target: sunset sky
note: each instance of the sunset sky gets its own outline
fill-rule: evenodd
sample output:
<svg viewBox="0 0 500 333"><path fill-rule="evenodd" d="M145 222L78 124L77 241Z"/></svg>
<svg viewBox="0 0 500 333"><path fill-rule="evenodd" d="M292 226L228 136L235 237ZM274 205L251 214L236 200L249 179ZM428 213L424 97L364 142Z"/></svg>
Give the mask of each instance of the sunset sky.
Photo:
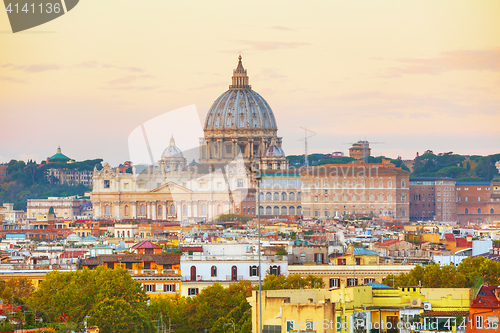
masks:
<svg viewBox="0 0 500 333"><path fill-rule="evenodd" d="M273 109L285 152L289 154L303 154L303 126L317 133L309 142L309 152L325 152L342 151L347 154L350 143L365 139L378 143L372 145L372 154L410 159L426 150L484 155L500 152L500 0L458 1L394 0L346 1L275 1L82 0L74 9L56 20L23 32L12 34L6 11L0 11L0 163L15 159L34 159L38 162L55 153L58 144L67 156L77 160L102 158L113 166L129 159L128 136L138 126L159 115L194 104L203 117L215 99L227 89L240 52L253 89L263 96Z"/></svg>

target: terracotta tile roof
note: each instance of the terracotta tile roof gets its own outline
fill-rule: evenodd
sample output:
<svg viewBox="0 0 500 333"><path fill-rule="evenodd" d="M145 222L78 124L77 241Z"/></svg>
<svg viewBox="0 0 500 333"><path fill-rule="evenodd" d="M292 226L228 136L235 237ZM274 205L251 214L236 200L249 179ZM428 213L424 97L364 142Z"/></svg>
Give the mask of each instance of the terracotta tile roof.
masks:
<svg viewBox="0 0 500 333"><path fill-rule="evenodd" d="M176 264L180 263L180 254L124 254L122 255L100 255L96 257L87 258L82 260L81 263L82 266L88 266L103 265L109 262L134 263L147 262L155 262L162 265Z"/></svg>
<svg viewBox="0 0 500 333"><path fill-rule="evenodd" d="M471 242L468 242L466 238L457 238L456 241L456 246L459 247L470 247L472 246Z"/></svg>
<svg viewBox="0 0 500 333"><path fill-rule="evenodd" d="M202 246L184 246L180 248L182 248L182 252L203 252L203 250Z"/></svg>
<svg viewBox="0 0 500 333"><path fill-rule="evenodd" d="M499 300L495 296L495 291L500 289L499 287L493 286L482 286L479 291L476 298L472 302L470 308L489 308L491 309L496 308L500 308L500 304Z"/></svg>
<svg viewBox="0 0 500 333"><path fill-rule="evenodd" d="M387 246L395 244L401 242L401 240L395 239L389 239L382 242L378 242L374 244L377 245Z"/></svg>
<svg viewBox="0 0 500 333"><path fill-rule="evenodd" d="M161 247L155 244L154 244L147 240L145 240L133 246L132 248L137 249L161 249Z"/></svg>
<svg viewBox="0 0 500 333"><path fill-rule="evenodd" d="M469 314L469 312L467 311L453 310L449 311L424 311L421 316L430 317L449 316L458 316L467 317Z"/></svg>
<svg viewBox="0 0 500 333"><path fill-rule="evenodd" d="M448 233L443 236L445 236L445 240L448 241L455 241L455 237L452 233Z"/></svg>
<svg viewBox="0 0 500 333"><path fill-rule="evenodd" d="M83 257L86 253L90 252L86 250L79 250L77 251L66 251L62 253L59 257L60 258L78 258Z"/></svg>

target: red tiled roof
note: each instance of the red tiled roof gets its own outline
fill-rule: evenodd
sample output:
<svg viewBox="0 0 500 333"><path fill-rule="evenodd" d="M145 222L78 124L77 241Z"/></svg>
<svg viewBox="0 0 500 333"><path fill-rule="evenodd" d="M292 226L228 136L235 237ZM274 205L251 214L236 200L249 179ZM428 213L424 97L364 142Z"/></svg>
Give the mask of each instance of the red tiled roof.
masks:
<svg viewBox="0 0 500 333"><path fill-rule="evenodd" d="M494 294L495 290L500 290L500 288L495 286L482 286L479 291L476 297L472 302L470 308L489 308L491 309L496 308L500 308L500 303L497 299Z"/></svg>
<svg viewBox="0 0 500 333"><path fill-rule="evenodd" d="M426 317L430 317L449 316L458 316L467 317L469 314L469 312L467 311L451 310L452 311L424 311L422 315Z"/></svg>
<svg viewBox="0 0 500 333"><path fill-rule="evenodd" d="M448 241L455 241L455 237L452 233L448 233L444 235L447 242Z"/></svg>
<svg viewBox="0 0 500 333"><path fill-rule="evenodd" d="M147 240L146 240L137 244L132 247L134 249L161 249L161 247L155 244L154 244Z"/></svg>
<svg viewBox="0 0 500 333"><path fill-rule="evenodd" d="M84 255L89 252L87 251L75 250L77 251L66 251L59 256L59 258L79 258L84 256Z"/></svg>
<svg viewBox="0 0 500 333"><path fill-rule="evenodd" d="M397 239L389 239L382 242L378 242L374 244L377 245L387 246L395 244L399 242L401 242L401 240Z"/></svg>
<svg viewBox="0 0 500 333"><path fill-rule="evenodd" d="M471 242L468 242L466 238L457 238L456 241L456 246L459 247L468 247L472 246Z"/></svg>
<svg viewBox="0 0 500 333"><path fill-rule="evenodd" d="M200 246L183 246L182 248L182 252L203 252L203 248Z"/></svg>

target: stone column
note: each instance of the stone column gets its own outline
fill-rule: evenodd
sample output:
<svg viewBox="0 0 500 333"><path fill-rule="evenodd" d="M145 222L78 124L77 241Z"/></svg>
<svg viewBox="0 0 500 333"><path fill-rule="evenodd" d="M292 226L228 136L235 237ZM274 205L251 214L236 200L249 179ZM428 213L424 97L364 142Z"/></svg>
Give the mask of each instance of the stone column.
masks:
<svg viewBox="0 0 500 333"><path fill-rule="evenodd" d="M249 142L249 152L248 157L251 158L253 157L253 143L254 145L253 139L250 139Z"/></svg>
<svg viewBox="0 0 500 333"><path fill-rule="evenodd" d="M162 216L163 214L162 218L163 220L167 220L167 203L165 202L163 202L163 207Z"/></svg>
<svg viewBox="0 0 500 333"><path fill-rule="evenodd" d="M154 200L151 205L152 211L152 220L156 220L157 218L157 213L156 208L157 210L156 203Z"/></svg>
<svg viewBox="0 0 500 333"><path fill-rule="evenodd" d="M213 211L213 202L212 200L208 200L207 202L208 208L207 206L208 210L208 218L212 218L214 216Z"/></svg>
<svg viewBox="0 0 500 333"><path fill-rule="evenodd" d="M120 219L121 219L120 212L120 201L115 201L114 200L113 205L115 208L115 218Z"/></svg>
<svg viewBox="0 0 500 333"><path fill-rule="evenodd" d="M137 218L137 201L133 201L132 203L131 201L132 209L132 218Z"/></svg>
<svg viewBox="0 0 500 333"><path fill-rule="evenodd" d="M99 218L101 217L101 213L99 207L100 209L100 202L98 201L96 202L94 202L94 218Z"/></svg>
<svg viewBox="0 0 500 333"><path fill-rule="evenodd" d="M147 219L150 219L151 217L151 203L152 202L148 201L146 203L146 215Z"/></svg>

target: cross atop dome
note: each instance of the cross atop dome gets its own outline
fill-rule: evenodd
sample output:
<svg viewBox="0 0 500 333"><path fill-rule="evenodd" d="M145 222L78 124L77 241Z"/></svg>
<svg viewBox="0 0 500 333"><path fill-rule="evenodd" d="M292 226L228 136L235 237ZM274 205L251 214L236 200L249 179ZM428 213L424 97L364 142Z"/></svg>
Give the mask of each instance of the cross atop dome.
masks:
<svg viewBox="0 0 500 333"><path fill-rule="evenodd" d="M242 62L242 58L240 54L238 58L239 59L237 67L234 71L233 69L232 83L229 87L230 90L239 89L251 89L251 86L249 84L249 78L247 74L247 70L243 68Z"/></svg>

